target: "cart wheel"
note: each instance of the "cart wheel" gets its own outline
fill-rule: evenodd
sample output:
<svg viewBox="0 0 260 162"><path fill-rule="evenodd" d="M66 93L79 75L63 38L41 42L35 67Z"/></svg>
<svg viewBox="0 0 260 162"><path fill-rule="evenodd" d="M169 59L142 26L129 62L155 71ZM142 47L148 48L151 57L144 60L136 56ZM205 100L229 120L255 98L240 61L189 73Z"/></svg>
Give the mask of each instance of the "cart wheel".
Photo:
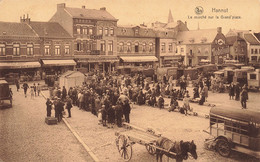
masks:
<svg viewBox="0 0 260 162"><path fill-rule="evenodd" d="M147 146L146 144L146 148L149 154L153 155L157 152L156 151L155 147L152 146L148 144Z"/></svg>
<svg viewBox="0 0 260 162"><path fill-rule="evenodd" d="M132 155L132 145L128 143L127 138L123 135L119 135L117 139L116 140L116 144L120 155L124 160L125 161L129 161L131 159Z"/></svg>
<svg viewBox="0 0 260 162"><path fill-rule="evenodd" d="M219 154L224 157L228 157L230 155L231 151L231 149L230 145L228 141L224 139L218 139L216 144L216 148Z"/></svg>

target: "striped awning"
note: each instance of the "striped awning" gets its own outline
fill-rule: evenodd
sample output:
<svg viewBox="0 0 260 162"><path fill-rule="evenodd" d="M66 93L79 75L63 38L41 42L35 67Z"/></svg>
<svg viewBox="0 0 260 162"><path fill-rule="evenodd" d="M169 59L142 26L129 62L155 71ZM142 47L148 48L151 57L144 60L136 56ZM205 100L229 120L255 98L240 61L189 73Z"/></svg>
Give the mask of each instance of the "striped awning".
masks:
<svg viewBox="0 0 260 162"><path fill-rule="evenodd" d="M0 69L16 69L31 68L36 68L41 67L41 64L38 62L0 62Z"/></svg>
<svg viewBox="0 0 260 162"><path fill-rule="evenodd" d="M43 64L43 66L46 66L44 67L49 66L75 66L76 64L77 63L73 60L42 60Z"/></svg>
<svg viewBox="0 0 260 162"><path fill-rule="evenodd" d="M158 58L154 56L120 56L121 59L125 62L154 62L158 61Z"/></svg>

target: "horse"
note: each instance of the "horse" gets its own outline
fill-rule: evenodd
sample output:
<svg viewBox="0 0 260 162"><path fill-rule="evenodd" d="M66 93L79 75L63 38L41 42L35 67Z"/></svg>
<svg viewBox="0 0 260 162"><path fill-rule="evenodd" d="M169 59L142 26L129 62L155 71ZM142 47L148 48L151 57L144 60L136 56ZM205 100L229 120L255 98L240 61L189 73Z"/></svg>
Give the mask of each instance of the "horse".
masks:
<svg viewBox="0 0 260 162"><path fill-rule="evenodd" d="M156 149L156 160L158 161L160 157L160 162L162 162L162 156L165 155L169 158L176 159L176 162L182 162L183 160L187 160L189 155L187 154L190 153L194 159L197 159L196 146L193 140L190 142L177 141L174 142L164 137L160 137L156 142L156 146L165 150ZM177 155L170 154L171 151ZM163 151L166 150L168 151Z"/></svg>

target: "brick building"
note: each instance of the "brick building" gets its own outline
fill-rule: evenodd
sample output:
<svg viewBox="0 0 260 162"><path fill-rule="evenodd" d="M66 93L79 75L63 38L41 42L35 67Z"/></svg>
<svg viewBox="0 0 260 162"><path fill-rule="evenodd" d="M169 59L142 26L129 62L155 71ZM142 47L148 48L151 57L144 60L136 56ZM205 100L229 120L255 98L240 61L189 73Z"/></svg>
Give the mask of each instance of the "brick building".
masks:
<svg viewBox="0 0 260 162"><path fill-rule="evenodd" d="M116 56L116 49L117 41L116 36L117 22L118 20L111 15L105 8L100 8L100 10L92 9L86 9L84 5L82 8L74 8L66 7L66 3L62 3L57 5L57 11L50 20L50 22L57 22L61 24L64 28L74 39L74 58L77 60L78 68L82 68L88 71L105 71L107 72L113 70L119 60Z"/></svg>

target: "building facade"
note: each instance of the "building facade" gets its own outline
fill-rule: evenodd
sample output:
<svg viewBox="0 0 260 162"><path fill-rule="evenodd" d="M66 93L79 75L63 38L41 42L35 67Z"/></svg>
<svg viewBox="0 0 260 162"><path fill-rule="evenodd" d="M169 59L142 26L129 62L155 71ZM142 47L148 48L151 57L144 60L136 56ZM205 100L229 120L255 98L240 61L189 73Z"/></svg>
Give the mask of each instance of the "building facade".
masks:
<svg viewBox="0 0 260 162"><path fill-rule="evenodd" d="M88 71L102 71L109 72L115 69L116 64L119 61L116 56L117 42L116 36L117 22L118 20L113 17L110 13L106 11L106 8L100 8L100 10L90 9L86 9L84 5L82 8L74 8L66 7L65 3L57 4L57 11L50 20L50 22L57 22L61 24L74 39L74 57L77 61L78 68L82 68Z"/></svg>

